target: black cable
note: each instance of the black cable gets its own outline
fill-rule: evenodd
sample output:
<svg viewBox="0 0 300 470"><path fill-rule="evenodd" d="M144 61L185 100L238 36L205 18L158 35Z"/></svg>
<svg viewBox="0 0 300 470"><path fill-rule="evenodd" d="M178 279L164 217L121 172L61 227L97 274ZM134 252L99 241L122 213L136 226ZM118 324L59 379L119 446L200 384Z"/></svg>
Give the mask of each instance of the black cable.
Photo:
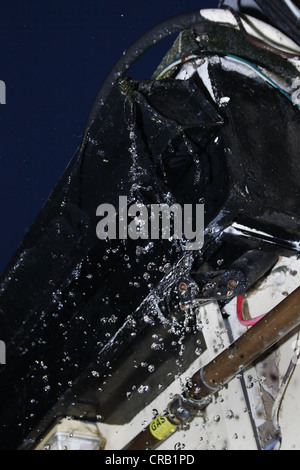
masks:
<svg viewBox="0 0 300 470"><path fill-rule="evenodd" d="M225 9L231 12L237 22L240 31L247 40L257 47L273 53L283 58L290 59L294 59L297 57L297 53L290 53L277 48L251 35L247 32L240 16L234 9L229 6L224 6L224 10Z"/></svg>
<svg viewBox="0 0 300 470"><path fill-rule="evenodd" d="M88 116L85 134L86 135L108 95L112 87L128 70L138 58L152 46L168 36L172 35L192 26L206 21L200 14L200 10L195 11L179 15L171 18L157 25L149 30L130 46L123 54L111 70L104 81L95 99Z"/></svg>
<svg viewBox="0 0 300 470"><path fill-rule="evenodd" d="M255 0L255 2L260 8L267 17L272 24L283 32L292 39L298 44L300 44L300 36L299 19L294 16L289 8L284 1L280 0ZM294 2L298 9L299 7L299 2Z"/></svg>

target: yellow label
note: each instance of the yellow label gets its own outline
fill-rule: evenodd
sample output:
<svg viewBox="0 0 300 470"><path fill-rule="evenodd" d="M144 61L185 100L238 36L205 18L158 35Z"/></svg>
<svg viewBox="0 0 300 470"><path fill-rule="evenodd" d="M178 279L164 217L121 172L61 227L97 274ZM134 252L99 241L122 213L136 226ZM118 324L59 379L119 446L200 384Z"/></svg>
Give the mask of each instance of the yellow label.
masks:
<svg viewBox="0 0 300 470"><path fill-rule="evenodd" d="M162 440L169 436L172 433L176 431L177 427L177 426L171 423L166 417L159 415L152 421L149 427L152 434L157 440Z"/></svg>

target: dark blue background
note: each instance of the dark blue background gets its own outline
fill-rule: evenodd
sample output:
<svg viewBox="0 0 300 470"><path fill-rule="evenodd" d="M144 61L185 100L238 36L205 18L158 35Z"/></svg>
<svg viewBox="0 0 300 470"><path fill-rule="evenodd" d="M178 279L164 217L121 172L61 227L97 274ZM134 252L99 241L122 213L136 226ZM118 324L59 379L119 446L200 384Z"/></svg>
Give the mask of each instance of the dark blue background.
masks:
<svg viewBox="0 0 300 470"><path fill-rule="evenodd" d="M0 106L0 195L1 221L0 244L0 272L2 272L69 162L80 142L89 110L95 96L104 78L123 51L144 32L161 21L178 14L202 8L216 8L219 0L152 0L148 2L136 0L2 0L0 8L0 79L7 84L7 104ZM173 42L165 40L155 47L130 70L130 75L138 79L149 78Z"/></svg>

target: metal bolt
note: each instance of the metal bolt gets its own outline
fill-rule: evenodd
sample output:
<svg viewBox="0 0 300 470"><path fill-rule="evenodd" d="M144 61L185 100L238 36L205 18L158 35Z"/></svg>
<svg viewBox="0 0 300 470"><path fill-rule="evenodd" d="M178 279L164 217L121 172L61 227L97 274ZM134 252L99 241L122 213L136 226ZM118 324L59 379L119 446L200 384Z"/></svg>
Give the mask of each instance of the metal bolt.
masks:
<svg viewBox="0 0 300 470"><path fill-rule="evenodd" d="M228 286L231 290L235 290L236 289L238 285L238 281L235 279L230 279L228 282Z"/></svg>
<svg viewBox="0 0 300 470"><path fill-rule="evenodd" d="M179 285L179 291L182 293L186 293L188 290L188 286L185 282L181 282Z"/></svg>

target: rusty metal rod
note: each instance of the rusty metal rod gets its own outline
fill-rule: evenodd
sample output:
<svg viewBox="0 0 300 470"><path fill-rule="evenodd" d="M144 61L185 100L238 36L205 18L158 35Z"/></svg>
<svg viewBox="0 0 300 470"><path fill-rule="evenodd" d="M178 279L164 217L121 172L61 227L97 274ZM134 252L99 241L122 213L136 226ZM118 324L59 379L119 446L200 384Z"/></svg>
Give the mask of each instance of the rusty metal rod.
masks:
<svg viewBox="0 0 300 470"><path fill-rule="evenodd" d="M136 450L155 449L186 422L190 421L209 404L209 398L220 390L235 376L256 360L271 347L300 325L300 287L299 287L242 336L212 361L196 373L191 380L191 387L184 397L177 397L167 408L172 411L170 416L159 416L127 445L123 450ZM176 407L180 410L176 417Z"/></svg>

